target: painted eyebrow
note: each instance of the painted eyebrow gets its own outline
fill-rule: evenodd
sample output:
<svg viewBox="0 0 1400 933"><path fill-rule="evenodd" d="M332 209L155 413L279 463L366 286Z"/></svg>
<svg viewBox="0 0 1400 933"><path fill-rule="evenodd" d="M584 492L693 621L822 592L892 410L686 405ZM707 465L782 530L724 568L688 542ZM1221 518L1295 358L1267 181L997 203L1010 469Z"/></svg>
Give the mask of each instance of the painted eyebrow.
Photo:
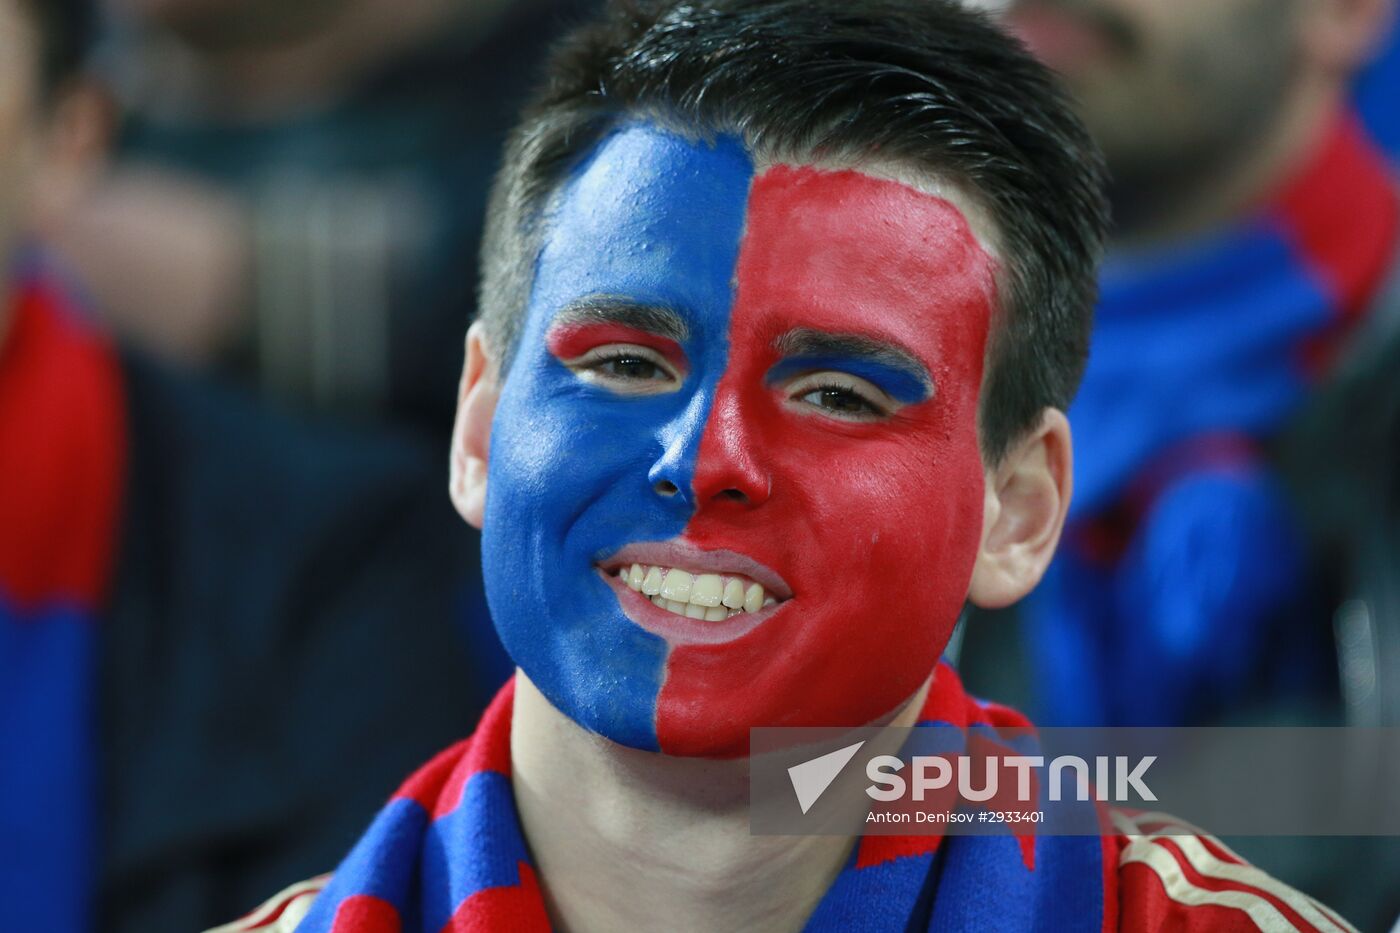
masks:
<svg viewBox="0 0 1400 933"><path fill-rule="evenodd" d="M667 338L678 343L685 341L690 334L685 319L675 311L664 306L643 304L624 298L608 296L591 296L570 303L555 314L550 327L606 324L617 325Z"/></svg>
<svg viewBox="0 0 1400 933"><path fill-rule="evenodd" d="M774 346L782 358L771 371L775 376L796 366L813 363L835 364L844 361L867 364L881 370L891 371L901 385L890 387L901 402L922 401L934 395L935 383L926 366L911 353L897 345L862 335L832 333L807 329L795 329L778 338Z"/></svg>

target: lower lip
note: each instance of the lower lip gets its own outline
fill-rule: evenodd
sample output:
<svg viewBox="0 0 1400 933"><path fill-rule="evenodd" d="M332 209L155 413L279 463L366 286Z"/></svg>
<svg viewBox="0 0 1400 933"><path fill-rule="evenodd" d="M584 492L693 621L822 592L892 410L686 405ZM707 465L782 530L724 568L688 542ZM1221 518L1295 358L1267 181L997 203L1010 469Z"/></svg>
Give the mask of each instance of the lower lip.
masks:
<svg viewBox="0 0 1400 933"><path fill-rule="evenodd" d="M615 574L607 573L599 569L599 574L614 592L625 615L638 626L663 638L672 645L707 644L721 644L737 640L764 623L785 606L787 601L763 608L756 612L743 612L725 619L711 622L682 616L654 605L649 597L633 590Z"/></svg>

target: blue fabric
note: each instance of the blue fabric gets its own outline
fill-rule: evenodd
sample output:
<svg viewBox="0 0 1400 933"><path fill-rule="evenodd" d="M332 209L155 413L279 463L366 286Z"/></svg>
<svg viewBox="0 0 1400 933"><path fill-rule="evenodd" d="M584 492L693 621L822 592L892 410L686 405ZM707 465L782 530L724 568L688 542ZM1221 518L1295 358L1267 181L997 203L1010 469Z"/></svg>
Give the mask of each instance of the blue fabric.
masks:
<svg viewBox="0 0 1400 933"><path fill-rule="evenodd" d="M1009 836L961 836L945 838L939 855L943 864L928 930L940 933L962 931L1040 931L1096 933L1102 930L1105 898L1103 887L1103 842L1099 836L1039 836L1035 838L1035 869L1027 870L1023 864L1019 839Z"/></svg>
<svg viewBox="0 0 1400 933"><path fill-rule="evenodd" d="M1243 432L1253 436L1274 431L1303 397L1307 384L1298 353L1302 344L1334 319L1331 300L1304 268L1281 230L1265 220L1170 253L1112 260L1105 266L1089 364L1070 416L1074 429L1075 489L1071 515L1076 518L1099 512L1110 504L1153 456L1184 439L1208 432Z"/></svg>
<svg viewBox="0 0 1400 933"><path fill-rule="evenodd" d="M1066 546L1032 599L1031 646L1037 665L1043 719L1059 725L1179 725L1207 707L1237 702L1250 687L1249 672L1274 625L1302 624L1298 601L1304 580L1302 545L1282 492L1260 464L1242 470L1191 472L1163 491L1120 561L1105 566Z"/></svg>
<svg viewBox="0 0 1400 933"><path fill-rule="evenodd" d="M423 891L425 916L422 926L425 930L442 930L459 904L477 892L490 888L519 885L519 864L532 862L518 823L510 777L498 772L486 771L472 776L466 784L460 805L450 813L432 822L424 837ZM499 844L490 848L472 844L473 840L483 832Z"/></svg>
<svg viewBox="0 0 1400 933"><path fill-rule="evenodd" d="M851 930L899 933L910 928L910 919L918 910L935 858L935 853L908 856L863 869L856 866L858 846L804 927L806 933L821 933Z"/></svg>
<svg viewBox="0 0 1400 933"><path fill-rule="evenodd" d="M453 918L464 929L510 929L515 933L545 930L548 923L519 819L508 770L513 684L502 691L472 738L444 752L412 777L382 811L319 894L298 929L304 933L330 933L351 903L375 897L405 932L437 933ZM805 933L909 933L920 930L988 930L1099 933L1110 894L1104 890L1106 850L1100 835L1027 837L862 838L805 925ZM913 740L944 748L971 733L1032 753L1034 740L1012 723L1009 733L979 722L989 714L966 696L951 670L941 667L919 725L938 723L955 728L921 731ZM514 902L514 913L500 912L507 902ZM947 715L930 713L935 705Z"/></svg>
<svg viewBox="0 0 1400 933"><path fill-rule="evenodd" d="M90 706L94 681L95 635L93 620L75 608L58 602L22 611L0 591L0 769L0 923L6 930L76 933L90 929L92 878L95 852L94 731Z"/></svg>
<svg viewBox="0 0 1400 933"><path fill-rule="evenodd" d="M1379 45L1378 55L1356 80L1354 98L1359 113L1376 142L1382 147L1393 164L1400 163L1400 16L1394 16L1388 34Z"/></svg>
<svg viewBox="0 0 1400 933"><path fill-rule="evenodd" d="M1082 389L1070 412L1075 448L1075 494L1064 541L1047 577L1028 603L1028 633L1037 682L1037 720L1044 725L1176 725L1239 700L1268 639L1299 623L1304 589L1302 547L1284 495L1257 452L1216 463L1207 452L1192 460L1191 446L1204 438L1225 438L1244 450L1278 431L1310 389L1302 349L1337 318L1332 299L1304 264L1285 232L1266 216L1170 252L1113 259L1104 271L1092 352ZM1084 545L1086 533L1102 522L1119 524L1121 552L1105 556Z"/></svg>

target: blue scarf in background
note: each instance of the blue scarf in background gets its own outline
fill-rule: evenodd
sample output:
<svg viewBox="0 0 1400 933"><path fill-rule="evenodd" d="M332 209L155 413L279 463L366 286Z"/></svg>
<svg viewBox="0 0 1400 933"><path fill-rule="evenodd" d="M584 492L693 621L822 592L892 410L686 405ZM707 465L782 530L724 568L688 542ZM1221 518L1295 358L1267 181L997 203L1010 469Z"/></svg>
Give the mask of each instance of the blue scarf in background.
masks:
<svg viewBox="0 0 1400 933"><path fill-rule="evenodd" d="M1393 271L1400 211L1389 170L1355 118L1340 116L1305 167L1251 218L1209 237L1151 255L1114 257L1105 267L1090 360L1082 388L1070 413L1075 445L1075 498L1060 554L1029 605L1029 634L1041 701L1035 718L1043 725L1107 724L1136 725L1180 724L1242 698L1266 655L1275 674L1309 679L1308 666L1323 663L1305 636L1294 659L1265 652L1302 626L1325 632L1327 614L1309 606L1302 546L1286 501L1270 469L1266 448L1325 372L1338 345Z"/></svg>

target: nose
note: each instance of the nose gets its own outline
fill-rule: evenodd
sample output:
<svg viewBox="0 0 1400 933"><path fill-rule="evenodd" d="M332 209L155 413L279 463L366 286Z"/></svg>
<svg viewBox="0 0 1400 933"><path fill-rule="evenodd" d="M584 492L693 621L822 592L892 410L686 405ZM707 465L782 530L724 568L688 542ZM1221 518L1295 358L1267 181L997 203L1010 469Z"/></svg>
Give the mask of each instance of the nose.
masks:
<svg viewBox="0 0 1400 933"><path fill-rule="evenodd" d="M710 503L728 503L751 507L763 504L771 495L771 475L762 467L756 441L763 434L746 414L735 393L720 391L711 408L699 394L680 416L670 424L662 441L663 452L650 469L648 479L655 494L664 499L701 508Z"/></svg>
<svg viewBox="0 0 1400 933"><path fill-rule="evenodd" d="M751 413L746 411L737 392L720 391L701 440L694 477L692 483L698 507L712 503L730 503L748 507L755 507L767 501L772 491L772 474L764 467L761 449L762 430Z"/></svg>
<svg viewBox="0 0 1400 933"><path fill-rule="evenodd" d="M648 479L654 492L661 498L679 505L691 505L692 493L691 482L706 414L706 399L702 393L697 393L678 416L665 427L660 436L662 452L648 471Z"/></svg>

